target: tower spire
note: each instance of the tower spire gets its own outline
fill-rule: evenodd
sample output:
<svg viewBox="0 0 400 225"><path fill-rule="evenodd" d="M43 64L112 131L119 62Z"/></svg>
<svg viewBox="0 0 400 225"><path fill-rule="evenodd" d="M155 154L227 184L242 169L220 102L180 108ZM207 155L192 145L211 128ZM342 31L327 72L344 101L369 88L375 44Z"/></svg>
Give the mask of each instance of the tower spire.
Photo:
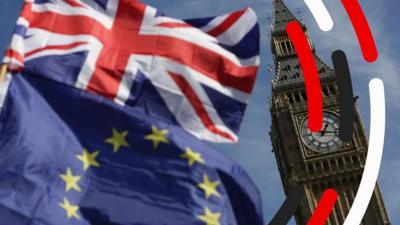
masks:
<svg viewBox="0 0 400 225"><path fill-rule="evenodd" d="M288 8L283 1L284 0L273 0L273 8L274 12L273 13L273 17L272 28L273 32L284 32L286 28L287 23L291 21L297 21L300 23L297 19Z"/></svg>

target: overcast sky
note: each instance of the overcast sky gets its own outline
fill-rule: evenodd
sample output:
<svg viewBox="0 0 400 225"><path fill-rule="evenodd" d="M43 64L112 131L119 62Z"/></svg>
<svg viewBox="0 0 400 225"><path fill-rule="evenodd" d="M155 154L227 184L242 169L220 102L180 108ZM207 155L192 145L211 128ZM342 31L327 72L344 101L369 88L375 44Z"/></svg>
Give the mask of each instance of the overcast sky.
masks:
<svg viewBox="0 0 400 225"><path fill-rule="evenodd" d="M322 33L302 0L285 0L289 8L297 15L296 11L301 11L302 18L309 29L318 53L327 64L331 65L330 55L333 50L340 49L344 50L348 56L355 92L359 97L360 108L367 130L369 126L369 102L368 83L374 77L379 77L384 81L386 89L387 109L387 124L385 148L379 182L392 224L400 224L400 195L398 191L400 184L400 137L400 102L400 75L396 69L400 61L400 31L398 23L400 19L400 3L395 0L378 1L374 0L359 0L368 19L377 42L380 55L376 63L368 64L363 59L353 29L339 0L325 0L329 10L333 17L335 24L334 30ZM144 0L144 1L171 16L182 18L204 17L218 15L239 9L249 5L257 12L262 30L261 48L262 52L261 58L262 62L255 89L245 116L240 135L240 142L237 146L229 145L220 145L216 147L240 163L249 173L255 181L263 196L265 218L268 222L279 208L284 198L282 187L268 134L270 123L270 118L267 103L267 98L271 93L270 81L273 77L266 69L267 65L272 63L269 39L270 25L268 18L271 14L272 0ZM7 45L21 5L23 0L0 0L0 25L2 29L0 37L0 51L2 52Z"/></svg>

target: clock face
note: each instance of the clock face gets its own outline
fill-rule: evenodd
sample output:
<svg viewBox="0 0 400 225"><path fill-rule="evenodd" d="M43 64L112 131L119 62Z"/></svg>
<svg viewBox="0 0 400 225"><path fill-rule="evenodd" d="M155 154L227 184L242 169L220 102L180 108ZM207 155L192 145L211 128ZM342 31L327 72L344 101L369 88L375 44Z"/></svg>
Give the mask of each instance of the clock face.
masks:
<svg viewBox="0 0 400 225"><path fill-rule="evenodd" d="M330 152L337 150L341 147L343 143L339 137L339 117L332 113L328 112L323 112L323 123L322 130L316 133L312 133L308 128L308 118L305 119L302 125L301 130L301 134L302 140L306 145L308 147L312 150L323 153Z"/></svg>

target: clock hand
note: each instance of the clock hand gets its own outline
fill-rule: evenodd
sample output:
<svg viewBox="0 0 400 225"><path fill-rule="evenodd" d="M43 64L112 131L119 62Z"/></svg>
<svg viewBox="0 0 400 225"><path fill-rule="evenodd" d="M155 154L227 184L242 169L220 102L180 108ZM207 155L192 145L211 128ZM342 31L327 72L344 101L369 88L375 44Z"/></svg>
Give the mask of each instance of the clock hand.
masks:
<svg viewBox="0 0 400 225"><path fill-rule="evenodd" d="M325 131L325 133L339 133L338 129L337 131Z"/></svg>
<svg viewBox="0 0 400 225"><path fill-rule="evenodd" d="M321 136L324 136L326 132L326 130L328 127L329 126L328 123L326 123L322 131L321 132Z"/></svg>

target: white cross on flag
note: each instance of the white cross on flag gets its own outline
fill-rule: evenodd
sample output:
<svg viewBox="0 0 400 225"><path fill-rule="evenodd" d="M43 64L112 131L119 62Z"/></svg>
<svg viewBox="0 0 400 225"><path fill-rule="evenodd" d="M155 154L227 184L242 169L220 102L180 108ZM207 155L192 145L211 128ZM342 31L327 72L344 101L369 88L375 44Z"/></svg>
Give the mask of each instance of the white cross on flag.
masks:
<svg viewBox="0 0 400 225"><path fill-rule="evenodd" d="M11 71L23 71L25 75L39 76L97 94L130 108L143 111L150 115L180 126L200 139L216 142L237 142L240 123L250 94L255 82L259 61L259 30L255 13L249 8L222 16L199 19L180 20L164 16L155 9L136 0L26 0L20 16L9 48L3 62L8 64Z"/></svg>

